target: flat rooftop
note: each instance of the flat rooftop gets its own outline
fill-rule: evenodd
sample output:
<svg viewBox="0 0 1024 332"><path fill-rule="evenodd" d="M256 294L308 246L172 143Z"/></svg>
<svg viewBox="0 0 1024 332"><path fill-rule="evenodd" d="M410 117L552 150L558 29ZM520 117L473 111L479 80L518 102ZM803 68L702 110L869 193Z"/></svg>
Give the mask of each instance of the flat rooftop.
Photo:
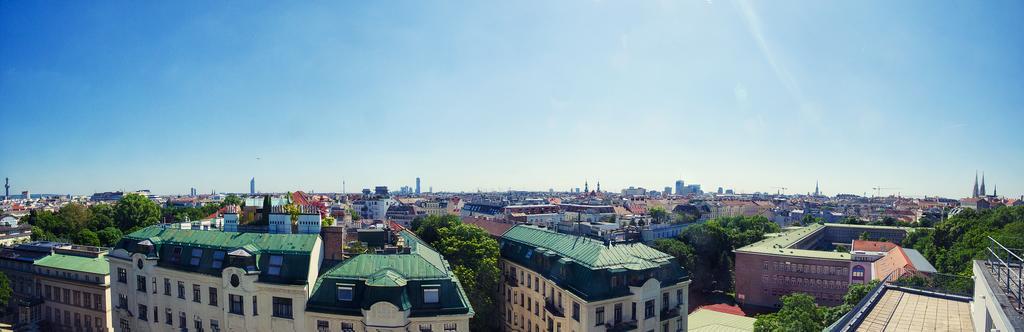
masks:
<svg viewBox="0 0 1024 332"><path fill-rule="evenodd" d="M929 296L906 292L896 289L887 289L860 323L856 330L869 332L882 331L919 331L923 332L944 331L973 331L969 302L954 300L936 296Z"/></svg>
<svg viewBox="0 0 1024 332"><path fill-rule="evenodd" d="M882 226L839 224L830 223L828 224L812 224L804 227L787 229L783 232L766 235L765 239L735 250L737 252L804 257L824 259L851 260L850 253L799 248L793 247L804 239L830 228L837 228L871 230L902 230L906 232L912 232L914 228Z"/></svg>
<svg viewBox="0 0 1024 332"><path fill-rule="evenodd" d="M688 315L688 331L711 332L747 332L754 331L754 326L755 318L724 313L701 308Z"/></svg>

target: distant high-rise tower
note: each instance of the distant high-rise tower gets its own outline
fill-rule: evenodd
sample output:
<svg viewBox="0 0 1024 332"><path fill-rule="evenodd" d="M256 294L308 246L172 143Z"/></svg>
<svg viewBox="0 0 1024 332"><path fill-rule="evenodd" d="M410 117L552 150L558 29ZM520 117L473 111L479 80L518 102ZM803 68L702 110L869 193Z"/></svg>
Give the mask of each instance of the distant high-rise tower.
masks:
<svg viewBox="0 0 1024 332"><path fill-rule="evenodd" d="M979 196L978 176L977 172L976 170L976 175L972 193L972 197L975 198Z"/></svg>
<svg viewBox="0 0 1024 332"><path fill-rule="evenodd" d="M254 195L256 194L255 185L255 179L253 176L250 181L250 195Z"/></svg>
<svg viewBox="0 0 1024 332"><path fill-rule="evenodd" d="M684 181L682 180L677 180L675 183L675 194L678 195L682 195L684 190Z"/></svg>
<svg viewBox="0 0 1024 332"><path fill-rule="evenodd" d="M9 199L9 188L10 190L9 182L9 178L5 178L5 194L4 199L7 200Z"/></svg>
<svg viewBox="0 0 1024 332"><path fill-rule="evenodd" d="M420 193L421 195L421 180L418 176L416 179L415 194L419 195Z"/></svg>

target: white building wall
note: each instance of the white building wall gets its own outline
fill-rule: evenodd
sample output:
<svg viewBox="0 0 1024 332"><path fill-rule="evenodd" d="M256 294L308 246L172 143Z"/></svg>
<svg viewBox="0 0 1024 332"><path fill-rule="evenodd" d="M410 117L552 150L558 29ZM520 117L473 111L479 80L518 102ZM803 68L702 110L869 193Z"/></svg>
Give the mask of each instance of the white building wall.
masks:
<svg viewBox="0 0 1024 332"><path fill-rule="evenodd" d="M257 282L259 274L246 274L244 270L232 267L225 268L220 277L165 268L156 266L156 259L146 259L144 255L127 253L123 250L116 250L109 259L111 270L111 283L110 298L113 306L117 306L121 294L127 295L128 308L116 308L113 313L113 326L115 331L123 331L122 324L126 324L133 331L180 331L179 316L184 312L188 331L195 331L196 318L202 321L204 331L212 331L211 322L216 321L222 331L264 331L268 332L295 331L315 331L315 326L306 326L305 305L317 276L322 259L322 242L317 240L312 251L309 272L306 285L282 285ZM273 297L292 299L292 319L273 317ZM243 315L229 313L230 295L242 295ZM137 291L137 279L139 275L145 276L148 284L146 292ZM128 277L127 283L117 282L118 268L126 269ZM138 304L147 305L147 321L140 320L138 312ZM216 305L211 304L209 291L211 287L218 289ZM200 301L196 303L193 296L193 285L200 285ZM184 284L184 299L178 297L178 281ZM170 281L170 295L166 295L164 288L164 278ZM240 282L237 287L230 284L232 275L237 275ZM166 324L166 313L170 308L173 325ZM255 313L253 309L253 297L257 297ZM143 268L139 269L136 262L143 260ZM154 309L158 317L154 320Z"/></svg>
<svg viewBox="0 0 1024 332"><path fill-rule="evenodd" d="M299 215L298 224L298 233L303 234L319 234L321 230L322 222L321 218L319 214L303 214Z"/></svg>
<svg viewBox="0 0 1024 332"><path fill-rule="evenodd" d="M223 230L227 232L237 232L237 230L239 219L239 215L236 213L225 213L223 216L224 223Z"/></svg>
<svg viewBox="0 0 1024 332"><path fill-rule="evenodd" d="M973 264L972 270L975 282L973 298L971 302L971 313L974 326L974 331L1015 331L1009 318L1003 310L1005 309L998 302L996 292L1003 292L998 289L993 289L994 285L989 284L984 271L983 261L976 260Z"/></svg>
<svg viewBox="0 0 1024 332"><path fill-rule="evenodd" d="M291 216L287 214L274 213L269 215L269 225L268 232L275 234L287 234L291 233Z"/></svg>

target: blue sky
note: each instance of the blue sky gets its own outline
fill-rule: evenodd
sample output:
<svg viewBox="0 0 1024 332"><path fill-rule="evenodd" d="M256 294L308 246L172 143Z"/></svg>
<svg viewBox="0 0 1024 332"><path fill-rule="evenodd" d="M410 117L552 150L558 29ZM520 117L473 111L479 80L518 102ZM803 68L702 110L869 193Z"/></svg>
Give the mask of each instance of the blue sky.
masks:
<svg viewBox="0 0 1024 332"><path fill-rule="evenodd" d="M807 193L818 179L825 193L869 193L874 186L894 187L904 195L967 196L975 170L986 171L989 188L996 184L1003 195L1024 194L1024 150L1021 143L1024 109L1024 6L1020 1L796 1L740 2L712 1L628 1L484 2L478 1L308 2L0 2L0 107L5 135L0 145L0 176L12 177L12 190L57 194L148 188L160 193L248 191L248 178L255 176L260 191L340 191L342 179L350 192L374 185L412 185L417 175L436 190L566 189L599 180L607 191L629 186L665 187L678 178L713 189L720 186L744 192L773 191L776 185Z"/></svg>

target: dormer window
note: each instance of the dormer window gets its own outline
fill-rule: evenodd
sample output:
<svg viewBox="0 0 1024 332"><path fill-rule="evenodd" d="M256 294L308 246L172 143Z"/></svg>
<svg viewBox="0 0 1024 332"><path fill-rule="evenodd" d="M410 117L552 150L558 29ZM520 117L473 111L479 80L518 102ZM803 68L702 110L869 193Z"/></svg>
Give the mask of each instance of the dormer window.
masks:
<svg viewBox="0 0 1024 332"><path fill-rule="evenodd" d="M137 243L138 249L139 252L144 254L149 255L153 253L154 245L153 245L152 241L148 240L144 240Z"/></svg>
<svg viewBox="0 0 1024 332"><path fill-rule="evenodd" d="M175 263L180 262L180 257L182 252L182 248L180 247L173 247L172 250L172 254L170 258L171 262Z"/></svg>
<svg viewBox="0 0 1024 332"><path fill-rule="evenodd" d="M430 304L434 304L439 303L439 288L429 287L431 288L423 288L423 295L424 303Z"/></svg>
<svg viewBox="0 0 1024 332"><path fill-rule="evenodd" d="M204 250L196 248L192 250L191 256L190 265L195 266L199 266L201 259L201 258L203 251Z"/></svg>
<svg viewBox="0 0 1024 332"><path fill-rule="evenodd" d="M225 256L225 252L223 251L215 251L213 254L213 262L211 263L211 267L215 269L220 269L223 265L223 261Z"/></svg>
<svg viewBox="0 0 1024 332"><path fill-rule="evenodd" d="M269 265L267 271L269 275L279 276L281 274L281 270L283 263L283 256L277 255L271 255L269 261Z"/></svg>
<svg viewBox="0 0 1024 332"><path fill-rule="evenodd" d="M251 253L244 249L240 248L227 253L229 257L229 264L232 266L244 268L247 272L256 271L256 266L255 257Z"/></svg>
<svg viewBox="0 0 1024 332"><path fill-rule="evenodd" d="M352 301L354 293L352 285L338 285L337 288L337 300L340 301L346 301L344 302Z"/></svg>

